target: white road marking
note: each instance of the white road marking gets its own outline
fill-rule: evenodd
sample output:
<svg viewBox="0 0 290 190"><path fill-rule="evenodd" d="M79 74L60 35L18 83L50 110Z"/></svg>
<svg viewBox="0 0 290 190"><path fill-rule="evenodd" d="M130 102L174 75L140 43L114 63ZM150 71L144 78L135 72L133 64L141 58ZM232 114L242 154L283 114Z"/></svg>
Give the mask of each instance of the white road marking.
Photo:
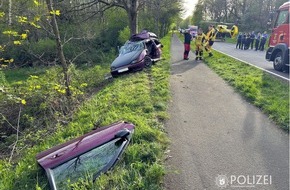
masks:
<svg viewBox="0 0 290 190"><path fill-rule="evenodd" d="M228 54L222 52L213 48L214 50L218 52L228 56L242 62L252 66L259 69L264 71L268 73L276 76L280 78L285 80L290 81L288 78L282 76L275 73L262 68L248 62L235 57Z"/></svg>

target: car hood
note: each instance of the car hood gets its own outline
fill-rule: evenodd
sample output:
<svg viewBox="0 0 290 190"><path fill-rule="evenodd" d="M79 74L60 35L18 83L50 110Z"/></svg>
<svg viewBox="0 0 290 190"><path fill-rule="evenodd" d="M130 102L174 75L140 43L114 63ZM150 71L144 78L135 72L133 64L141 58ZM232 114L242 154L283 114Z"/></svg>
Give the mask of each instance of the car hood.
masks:
<svg viewBox="0 0 290 190"><path fill-rule="evenodd" d="M137 50L139 51L134 51L126 54L120 55L112 62L111 67L117 68L120 67L130 64L131 62L137 59L140 54L141 54L143 50Z"/></svg>

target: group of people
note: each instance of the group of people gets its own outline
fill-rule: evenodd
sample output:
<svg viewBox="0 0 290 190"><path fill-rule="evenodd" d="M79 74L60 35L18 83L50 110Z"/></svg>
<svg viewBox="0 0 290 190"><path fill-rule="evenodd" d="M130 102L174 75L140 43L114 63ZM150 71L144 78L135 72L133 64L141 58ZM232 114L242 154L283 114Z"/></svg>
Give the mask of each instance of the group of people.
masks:
<svg viewBox="0 0 290 190"><path fill-rule="evenodd" d="M253 49L255 46L255 51L260 50L260 51L264 51L264 47L268 37L266 30L262 35L259 31L256 35L254 31L250 33L241 33L241 31L237 37L237 41L236 46L237 49L246 50L250 48Z"/></svg>
<svg viewBox="0 0 290 190"><path fill-rule="evenodd" d="M216 31L213 25L209 25L207 34L204 34L202 29L200 28L199 28L196 36L195 37L195 42L196 50L195 52L196 56L196 60L202 60L203 54L203 50L204 50L209 53L209 57L213 56L211 49L212 49L212 45L214 44L215 34L216 36ZM184 60L188 60L189 59L188 56L190 49L190 44L193 38L188 29L184 33Z"/></svg>
<svg viewBox="0 0 290 190"><path fill-rule="evenodd" d="M258 32L256 35L254 31L252 32L246 33L242 33L240 32L237 37L237 41L236 46L237 49L245 50L250 49L255 49L255 51L264 51L264 49L268 36L267 32L262 33ZM203 52L204 50L208 53L209 57L213 56L211 49L214 42L217 31L213 25L209 25L207 34L204 34L202 29L200 28L199 28L196 36L195 37L195 48L196 60L202 60L203 56ZM190 44L193 39L193 37L188 29L183 32L184 36L184 60L188 60L189 58L188 57L190 49Z"/></svg>

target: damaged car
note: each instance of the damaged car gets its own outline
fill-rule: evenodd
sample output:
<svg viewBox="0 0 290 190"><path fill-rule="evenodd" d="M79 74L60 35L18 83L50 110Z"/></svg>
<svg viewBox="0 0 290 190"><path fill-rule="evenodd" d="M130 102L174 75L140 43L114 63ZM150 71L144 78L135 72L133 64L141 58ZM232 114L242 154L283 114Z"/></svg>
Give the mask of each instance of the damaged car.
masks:
<svg viewBox="0 0 290 190"><path fill-rule="evenodd" d="M162 51L161 49L163 46L159 40L156 34L146 31L142 31L141 33L133 35L119 50L119 54L117 58L112 62L111 67L111 73L113 77L125 72L141 70L146 67L150 67L153 63L161 59L161 55Z"/></svg>
<svg viewBox="0 0 290 190"><path fill-rule="evenodd" d="M55 190L68 189L74 184L83 180L94 180L101 174L111 169L119 159L122 153L129 143L135 128L133 124L125 122L118 122L108 126L97 129L77 138L49 149L40 153L36 157L37 161L41 167L45 170L51 189Z"/></svg>

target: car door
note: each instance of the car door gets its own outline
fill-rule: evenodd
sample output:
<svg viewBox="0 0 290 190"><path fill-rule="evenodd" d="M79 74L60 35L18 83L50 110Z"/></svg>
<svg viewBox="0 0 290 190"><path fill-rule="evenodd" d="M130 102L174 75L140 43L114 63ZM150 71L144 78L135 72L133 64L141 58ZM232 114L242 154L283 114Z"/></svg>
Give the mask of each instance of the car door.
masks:
<svg viewBox="0 0 290 190"><path fill-rule="evenodd" d="M134 131L134 125L126 122L119 122L108 126L100 128L73 140L67 142L40 153L36 157L39 164L45 171L52 190L63 189L69 189L71 185L80 181L89 179L94 181L100 174L104 173L113 167L129 143Z"/></svg>

